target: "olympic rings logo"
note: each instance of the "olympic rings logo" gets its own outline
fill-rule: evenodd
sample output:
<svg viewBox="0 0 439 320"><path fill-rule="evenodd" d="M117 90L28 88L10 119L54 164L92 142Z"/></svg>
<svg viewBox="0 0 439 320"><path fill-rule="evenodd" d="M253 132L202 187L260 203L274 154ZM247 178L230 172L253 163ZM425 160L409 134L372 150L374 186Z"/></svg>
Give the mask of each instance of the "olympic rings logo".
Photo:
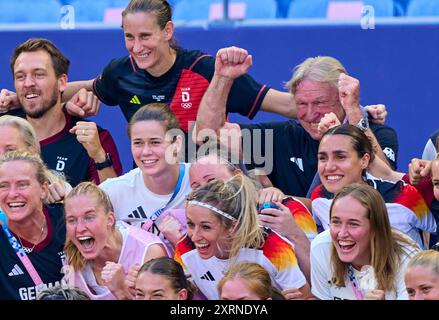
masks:
<svg viewBox="0 0 439 320"><path fill-rule="evenodd" d="M181 107L185 109L188 109L192 107L192 103L190 102L188 103L181 103Z"/></svg>

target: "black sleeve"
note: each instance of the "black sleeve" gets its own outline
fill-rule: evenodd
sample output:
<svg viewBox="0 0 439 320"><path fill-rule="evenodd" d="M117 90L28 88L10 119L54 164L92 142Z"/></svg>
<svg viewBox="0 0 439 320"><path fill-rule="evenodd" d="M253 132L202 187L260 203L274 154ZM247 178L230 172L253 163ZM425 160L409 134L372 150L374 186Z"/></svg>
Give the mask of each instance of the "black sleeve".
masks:
<svg viewBox="0 0 439 320"><path fill-rule="evenodd" d="M270 88L257 82L251 77L247 74L242 76L235 80L228 98L227 111L234 113L238 113L251 119L254 117L259 110L265 97L265 96Z"/></svg>
<svg viewBox="0 0 439 320"><path fill-rule="evenodd" d="M119 64L119 59L114 59L107 65L103 71L94 81L93 86L93 90L98 99L107 105L113 106L118 104L117 75L117 67Z"/></svg>
<svg viewBox="0 0 439 320"><path fill-rule="evenodd" d="M275 136L281 134L281 130L283 131L285 127L282 122L266 122L268 123L244 124L240 124L242 136L242 144L244 163L248 170L264 166L265 158L266 143L273 143Z"/></svg>
<svg viewBox="0 0 439 320"><path fill-rule="evenodd" d="M371 128L377 140L381 147L391 166L394 171L397 167L398 151L399 147L397 135L395 130L388 126L375 124L371 123Z"/></svg>

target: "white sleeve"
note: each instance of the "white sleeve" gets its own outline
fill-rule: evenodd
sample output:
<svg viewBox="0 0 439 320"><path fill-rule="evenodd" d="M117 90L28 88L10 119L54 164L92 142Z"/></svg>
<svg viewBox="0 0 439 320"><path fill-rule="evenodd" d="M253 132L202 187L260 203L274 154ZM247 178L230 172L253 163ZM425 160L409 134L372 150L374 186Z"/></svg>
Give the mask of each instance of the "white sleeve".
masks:
<svg viewBox="0 0 439 320"><path fill-rule="evenodd" d="M328 282L331 278L329 274L331 269L328 261L324 258L325 256L323 250L326 246L319 244L315 243L315 239L311 246L311 250L310 254L311 262L311 288L312 294L321 300L334 300L330 292L330 285Z"/></svg>
<svg viewBox="0 0 439 320"><path fill-rule="evenodd" d="M306 279L304 275L298 266L296 265L295 267L289 268L285 268L282 270L278 270L278 271L274 278L276 283L280 286L283 290L291 288L298 288L298 289L302 287L306 284Z"/></svg>
<svg viewBox="0 0 439 320"><path fill-rule="evenodd" d="M428 140L426 144L422 155L422 159L427 160L434 160L436 157L437 151L435 146L431 139L428 139Z"/></svg>

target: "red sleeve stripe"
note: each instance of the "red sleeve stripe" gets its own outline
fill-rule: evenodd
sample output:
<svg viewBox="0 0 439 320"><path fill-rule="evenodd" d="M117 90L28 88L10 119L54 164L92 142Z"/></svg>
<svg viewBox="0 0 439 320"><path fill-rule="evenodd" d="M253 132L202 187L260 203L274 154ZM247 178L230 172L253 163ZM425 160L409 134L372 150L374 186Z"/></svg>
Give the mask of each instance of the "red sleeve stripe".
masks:
<svg viewBox="0 0 439 320"><path fill-rule="evenodd" d="M131 55L129 57L132 68L135 73L137 70L135 64Z"/></svg>
<svg viewBox="0 0 439 320"><path fill-rule="evenodd" d="M203 55L202 55L195 60L191 65L188 70L192 70L192 69L202 58L210 56L211 55L205 54Z"/></svg>
<svg viewBox="0 0 439 320"><path fill-rule="evenodd" d="M250 117L256 107L257 103L258 102L260 97L266 86L267 85L263 85L258 94L252 106L252 107L247 115L247 117Z"/></svg>

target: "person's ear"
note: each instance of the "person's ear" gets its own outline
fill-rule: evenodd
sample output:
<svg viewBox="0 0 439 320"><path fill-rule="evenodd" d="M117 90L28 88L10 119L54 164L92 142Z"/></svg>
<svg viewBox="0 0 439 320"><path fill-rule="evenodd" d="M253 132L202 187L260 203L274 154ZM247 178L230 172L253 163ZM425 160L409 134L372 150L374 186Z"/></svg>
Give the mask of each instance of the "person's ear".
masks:
<svg viewBox="0 0 439 320"><path fill-rule="evenodd" d="M116 220L114 212L110 211L107 215L107 224L109 227L113 227L115 224Z"/></svg>
<svg viewBox="0 0 439 320"><path fill-rule="evenodd" d="M370 163L370 155L367 153L365 153L361 159L360 163L361 165L362 170L363 170L367 169Z"/></svg>
<svg viewBox="0 0 439 320"><path fill-rule="evenodd" d="M164 30L165 34L165 38L168 42L169 41L172 39L174 31L174 25L172 21L168 21L165 26Z"/></svg>
<svg viewBox="0 0 439 320"><path fill-rule="evenodd" d="M175 154L173 155L177 156L180 152L182 148L183 144L183 137L181 135L177 135L173 144L175 147L175 151L174 149Z"/></svg>
<svg viewBox="0 0 439 320"><path fill-rule="evenodd" d="M233 235L237 227L237 220L233 220L229 229L228 232L231 236Z"/></svg>
<svg viewBox="0 0 439 320"><path fill-rule="evenodd" d="M68 79L66 74L62 74L58 79L57 81L58 81L59 92L64 92L65 88L66 90L67 85L67 81Z"/></svg>
<svg viewBox="0 0 439 320"><path fill-rule="evenodd" d="M181 289L177 294L177 300L187 300L188 296L188 290L186 289Z"/></svg>
<svg viewBox="0 0 439 320"><path fill-rule="evenodd" d="M46 182L45 182L41 184L41 193L40 198L44 203L44 200L48 197L49 193L49 184Z"/></svg>

